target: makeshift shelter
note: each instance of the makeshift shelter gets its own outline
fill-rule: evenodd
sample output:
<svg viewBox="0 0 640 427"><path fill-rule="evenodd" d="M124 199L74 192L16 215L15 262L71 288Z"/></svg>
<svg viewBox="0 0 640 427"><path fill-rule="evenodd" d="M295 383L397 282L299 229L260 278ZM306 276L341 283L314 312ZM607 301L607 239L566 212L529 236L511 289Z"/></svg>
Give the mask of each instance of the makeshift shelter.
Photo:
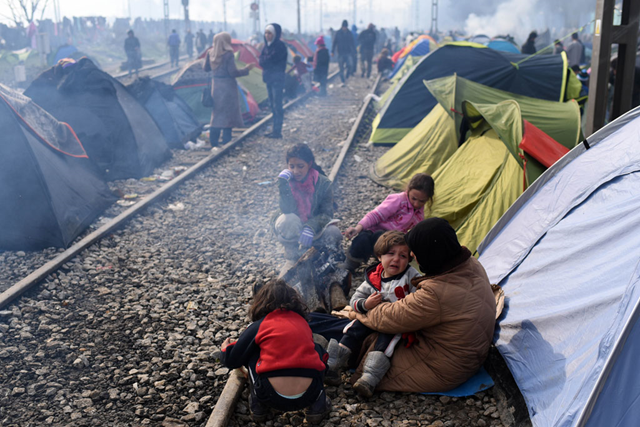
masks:
<svg viewBox="0 0 640 427"><path fill-rule="evenodd" d="M411 47L404 56L400 51L396 53L401 53L397 57L397 59L393 59L395 63L394 69L392 71L389 78L393 78L403 67L408 57L421 57L426 55L433 50L437 49L437 43L436 43L430 39L422 38L424 39L418 39L411 43ZM415 61L414 63L410 65L415 65ZM394 58L397 56L394 54Z"/></svg>
<svg viewBox="0 0 640 427"><path fill-rule="evenodd" d="M211 108L202 106L202 91L210 84L212 77L211 73L204 71L205 54L201 57L185 65L172 80L172 86L177 95L184 100L194 113L200 123L209 123L211 118ZM262 80L262 72L260 68L255 68L250 71L249 75L237 78L239 85L238 94L244 121L252 121L259 111L259 104L269 99L266 87ZM239 61L236 56L236 66L240 68L245 67L245 63Z"/></svg>
<svg viewBox="0 0 640 427"><path fill-rule="evenodd" d="M312 50L302 42L294 38L282 38L281 40L290 47L294 53L300 55L304 61L305 60L314 55Z"/></svg>
<svg viewBox="0 0 640 427"><path fill-rule="evenodd" d="M580 110L578 104L573 100L563 103L536 99L499 90L453 75L424 82L430 93L438 102L428 115L397 144L387 151L371 168L370 175L373 180L380 184L398 189L403 189L415 173L433 174L457 150L460 137L458 131L462 123L462 104L464 100L476 103L498 103L502 101L512 99L518 102L523 117L568 149L572 148L579 142L580 132ZM524 155L527 160L527 182L531 184L547 167L535 157L525 151Z"/></svg>
<svg viewBox="0 0 640 427"><path fill-rule="evenodd" d="M202 130L202 126L187 103L176 95L172 87L168 85L151 79L147 77L143 77L136 80L126 87L138 101L143 105L159 127L169 147L174 148L184 148L184 144L198 136Z"/></svg>
<svg viewBox="0 0 640 427"><path fill-rule="evenodd" d="M92 172L89 161L82 145L69 125L59 122L49 114L26 97L0 84L0 127L4 133L0 145L0 241L0 250L36 250L48 247L67 247L115 199L104 182Z"/></svg>
<svg viewBox="0 0 640 427"><path fill-rule="evenodd" d="M579 95L580 83L569 69L566 62L566 55L542 55L532 56L518 65L515 64L527 57L489 49L482 45L458 42L443 46L423 57L399 82L374 121L371 142L378 144L395 144L421 121L436 104L436 100L423 85L423 81L455 74L484 85L518 94L536 98L558 101L575 98Z"/></svg>
<svg viewBox="0 0 640 427"><path fill-rule="evenodd" d="M506 292L505 308L499 320L494 339L525 399L533 426L635 426L640 418L640 371L636 368L640 345L640 291L638 242L640 238L640 108L636 108L595 133L546 171L501 218L479 247L480 259L492 283L499 284Z"/></svg>
<svg viewBox="0 0 640 427"><path fill-rule="evenodd" d="M63 65L59 64L42 73L26 90L25 94L59 120L67 122L72 126L83 143L89 157L106 179L137 178L148 175L171 154L160 130L143 106L139 104L123 85L106 73L102 72L86 57L76 63Z"/></svg>
<svg viewBox="0 0 640 427"><path fill-rule="evenodd" d="M515 44L508 40L502 39L494 39L487 43L487 47L495 50L508 52L516 54L521 54L520 50Z"/></svg>

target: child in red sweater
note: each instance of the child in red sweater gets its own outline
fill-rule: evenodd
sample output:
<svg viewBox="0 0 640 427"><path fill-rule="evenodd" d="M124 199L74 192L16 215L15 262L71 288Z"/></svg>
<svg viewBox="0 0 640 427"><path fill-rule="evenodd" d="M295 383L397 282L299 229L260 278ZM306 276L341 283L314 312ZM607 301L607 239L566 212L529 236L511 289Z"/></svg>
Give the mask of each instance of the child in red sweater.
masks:
<svg viewBox="0 0 640 427"><path fill-rule="evenodd" d="M237 341L233 342L228 338L222 343L222 363L231 369L243 366L248 368L250 389L249 404L251 413L255 422L262 422L266 419L269 407L283 411L292 411L306 408L306 418L309 423L318 423L331 411L331 402L325 393L323 383L328 355L320 345L314 343L311 330L306 319L308 310L296 291L280 279L268 283L255 294L253 303L249 310L249 316L253 323L242 333Z"/></svg>

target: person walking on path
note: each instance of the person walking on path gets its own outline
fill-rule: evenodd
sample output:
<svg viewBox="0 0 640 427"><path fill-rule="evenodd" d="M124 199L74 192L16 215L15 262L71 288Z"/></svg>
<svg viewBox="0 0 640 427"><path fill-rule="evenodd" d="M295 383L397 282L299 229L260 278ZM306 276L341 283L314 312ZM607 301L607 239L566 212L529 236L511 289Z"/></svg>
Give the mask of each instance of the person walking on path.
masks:
<svg viewBox="0 0 640 427"><path fill-rule="evenodd" d="M185 39L186 52L190 60L193 58L194 35L192 34L190 29L189 28L186 32Z"/></svg>
<svg viewBox="0 0 640 427"><path fill-rule="evenodd" d="M284 43L280 39L282 30L279 24L273 23L266 26L264 36L265 44L259 58L259 63L263 70L263 80L267 87L270 106L273 114L273 127L271 132L265 136L278 139L282 138L283 114L283 93L285 81L285 71L287 63L287 49Z"/></svg>
<svg viewBox="0 0 640 427"><path fill-rule="evenodd" d="M175 29L173 29L168 39L168 44L170 51L170 60L172 68L175 64L176 68L179 64L179 47L181 42L180 38Z"/></svg>
<svg viewBox="0 0 640 427"><path fill-rule="evenodd" d="M537 33L536 31L532 31L529 35L526 42L522 45L521 52L523 54L534 55L537 51L535 45L535 40L537 37Z"/></svg>
<svg viewBox="0 0 640 427"><path fill-rule="evenodd" d="M124 48L127 58L127 64L129 71L129 77L131 77L133 70L138 77L138 69L142 67L141 60L141 56L140 43L137 37L136 38L132 29L127 32L128 37L125 40L124 44Z"/></svg>
<svg viewBox="0 0 640 427"><path fill-rule="evenodd" d="M212 147L218 146L221 130L222 132L222 144L225 144L231 140L232 128L244 126L239 102L237 77L248 75L254 64L250 64L240 70L236 68L230 33L223 32L215 35L213 48L207 52L204 65L204 72L213 72L212 90L213 108L210 125L210 140Z"/></svg>
<svg viewBox="0 0 640 427"><path fill-rule="evenodd" d="M207 47L212 46L213 44L213 40L215 35L212 29L211 28L207 36Z"/></svg>
<svg viewBox="0 0 640 427"><path fill-rule="evenodd" d="M340 30L336 32L332 42L332 55L335 55L337 50L338 56L339 72L342 83L343 87L351 74L352 67L350 66L352 56L356 55L356 48L353 36L348 27L348 21L344 19ZM346 70L346 77L345 74L345 68Z"/></svg>
<svg viewBox="0 0 640 427"><path fill-rule="evenodd" d="M207 41L206 35L202 29L199 29L196 35L196 50L198 55L200 55L206 49Z"/></svg>
<svg viewBox="0 0 640 427"><path fill-rule="evenodd" d="M567 46L566 51L569 67L572 68L586 62L585 53L585 48L580 40L577 32L573 33L571 37L572 39L571 43Z"/></svg>
<svg viewBox="0 0 640 427"><path fill-rule="evenodd" d="M315 54L313 63L314 65L314 80L320 83L319 96L327 96L327 86L328 70L330 59L329 53L326 47L323 35L316 38L315 44L317 47Z"/></svg>
<svg viewBox="0 0 640 427"><path fill-rule="evenodd" d="M371 76L371 72L376 39L375 27L373 23L369 24L367 29L361 32L358 37L358 41L360 46L360 52L362 73L361 77L365 77L365 71L367 79Z"/></svg>

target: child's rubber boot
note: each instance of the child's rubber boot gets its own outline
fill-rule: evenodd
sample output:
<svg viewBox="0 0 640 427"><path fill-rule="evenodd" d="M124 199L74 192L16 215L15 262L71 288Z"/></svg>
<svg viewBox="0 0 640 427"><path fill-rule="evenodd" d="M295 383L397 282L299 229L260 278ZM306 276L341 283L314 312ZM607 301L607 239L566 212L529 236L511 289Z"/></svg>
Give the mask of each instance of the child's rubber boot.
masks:
<svg viewBox="0 0 640 427"><path fill-rule="evenodd" d="M384 376L390 367L390 359L381 351L373 351L368 353L364 363L363 373L353 386L353 388L360 396L369 398L373 395L375 388Z"/></svg>
<svg viewBox="0 0 640 427"><path fill-rule="evenodd" d="M338 341L331 339L328 346L327 351L329 358L327 362L327 370L325 373L324 382L329 385L339 385L341 382L341 369L346 365L351 354L351 350L345 347L339 345Z"/></svg>
<svg viewBox="0 0 640 427"><path fill-rule="evenodd" d="M259 402L255 393L253 386L249 384L250 391L249 396L249 406L250 412L252 419L255 423L262 423L266 421L269 412L269 408L265 405Z"/></svg>
<svg viewBox="0 0 640 427"><path fill-rule="evenodd" d="M311 424L317 424L321 422L330 412L332 408L331 401L326 395L325 391L323 389L317 400L309 407L305 411L306 421Z"/></svg>

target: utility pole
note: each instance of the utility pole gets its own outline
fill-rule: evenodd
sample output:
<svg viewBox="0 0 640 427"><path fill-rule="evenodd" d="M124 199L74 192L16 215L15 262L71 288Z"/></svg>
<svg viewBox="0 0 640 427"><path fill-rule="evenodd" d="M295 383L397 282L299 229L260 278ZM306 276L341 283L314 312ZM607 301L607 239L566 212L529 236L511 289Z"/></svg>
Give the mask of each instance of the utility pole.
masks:
<svg viewBox="0 0 640 427"><path fill-rule="evenodd" d="M169 33L169 0L164 0L163 4L164 18L165 39L165 41L168 37Z"/></svg>
<svg viewBox="0 0 640 427"><path fill-rule="evenodd" d="M356 22L357 20L357 0L353 0L352 2L353 12L353 18L352 25L356 25L357 26Z"/></svg>
<svg viewBox="0 0 640 427"><path fill-rule="evenodd" d="M226 0L222 0L223 4L223 13L224 27L224 31L227 32L227 21L226 4Z"/></svg>
<svg viewBox="0 0 640 427"><path fill-rule="evenodd" d="M431 35L433 35L437 34L438 30L438 0L432 0L431 17L431 27L430 31Z"/></svg>
<svg viewBox="0 0 640 427"><path fill-rule="evenodd" d="M301 34L301 17L300 4L300 0L297 0L297 33L300 34Z"/></svg>
<svg viewBox="0 0 640 427"><path fill-rule="evenodd" d="M131 6L131 0L128 0L128 15L130 20L132 19Z"/></svg>
<svg viewBox="0 0 640 427"><path fill-rule="evenodd" d="M182 4L184 8L185 27L185 31L190 30L190 26L189 7L189 0L182 0Z"/></svg>
<svg viewBox="0 0 640 427"><path fill-rule="evenodd" d="M372 23L373 23L373 0L369 0L369 22Z"/></svg>
<svg viewBox="0 0 640 427"><path fill-rule="evenodd" d="M319 0L320 2L319 12L320 18L320 32L324 31L323 30L323 0Z"/></svg>
<svg viewBox="0 0 640 427"><path fill-rule="evenodd" d="M258 0L254 0L251 4L250 9L251 7L251 16L253 19L253 34L255 34L259 33L260 29L260 21L259 2Z"/></svg>
<svg viewBox="0 0 640 427"><path fill-rule="evenodd" d="M596 6L595 27L593 38L593 45L586 128L586 136L589 136L605 125L608 94L608 84L611 66L611 44L618 44L618 51L617 64L615 70L615 86L612 105L610 113L610 120L617 118L631 108L632 89L634 80L637 40L639 31L640 3L636 0L622 0L621 25L613 25L615 0L597 0Z"/></svg>

